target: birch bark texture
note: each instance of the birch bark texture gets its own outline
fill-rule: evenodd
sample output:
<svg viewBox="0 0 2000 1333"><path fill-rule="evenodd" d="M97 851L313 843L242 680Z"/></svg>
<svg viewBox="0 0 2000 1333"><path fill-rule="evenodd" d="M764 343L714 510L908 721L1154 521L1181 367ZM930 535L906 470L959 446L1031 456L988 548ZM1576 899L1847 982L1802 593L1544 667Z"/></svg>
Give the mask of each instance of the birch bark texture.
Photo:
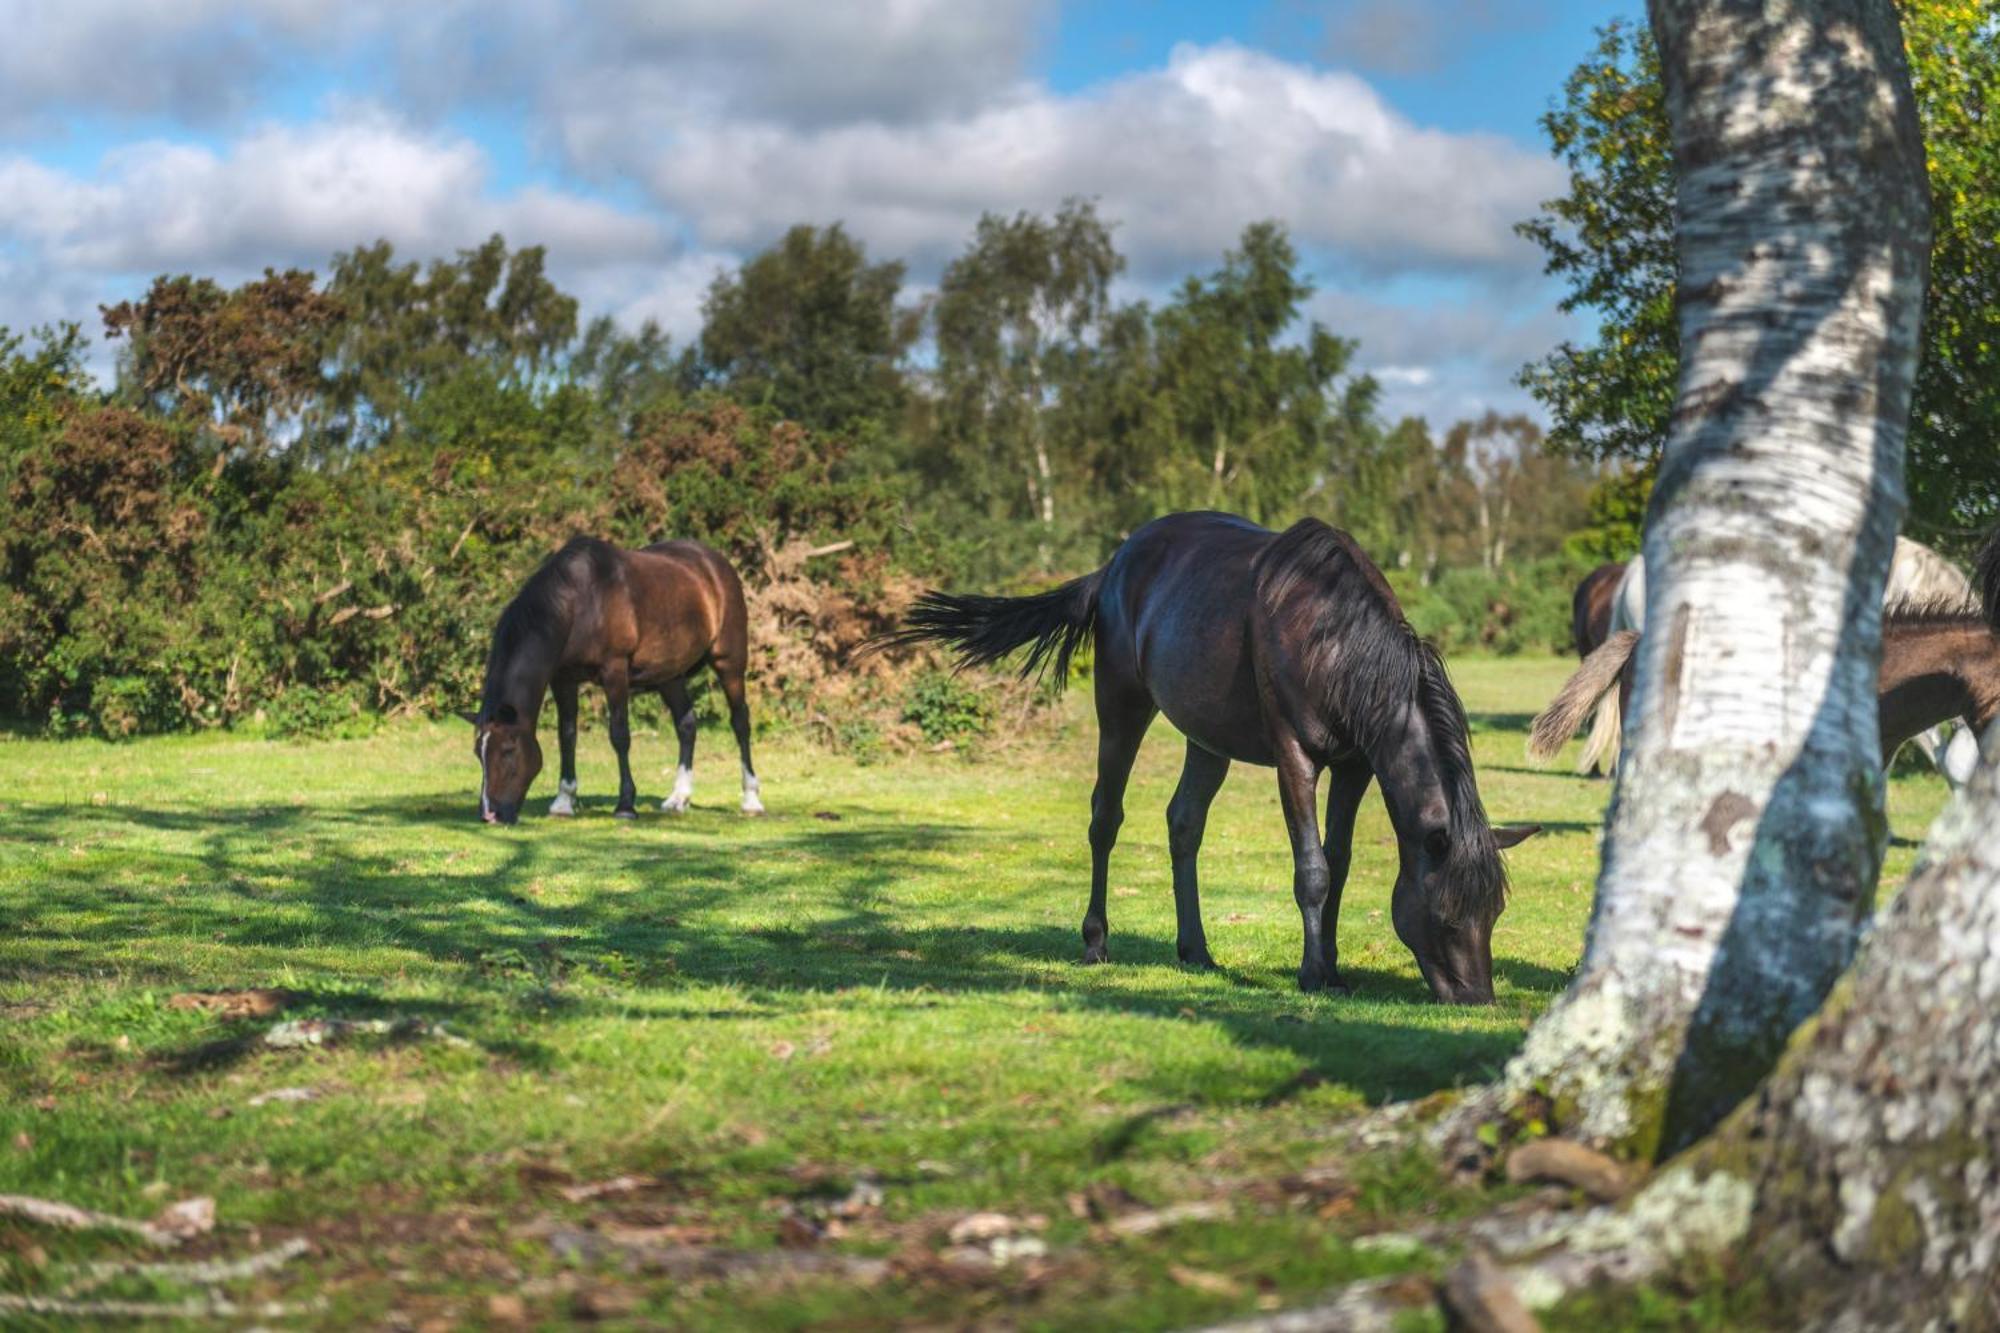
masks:
<svg viewBox="0 0 2000 1333"><path fill-rule="evenodd" d="M1885 840L1875 701L1883 586L1905 501L1902 464L1931 234L1923 150L1897 16L1889 0L1650 0L1675 138L1682 378L1643 545L1651 582L1628 730L1584 957L1573 987L1535 1027L1507 1076L1507 1093L1547 1095L1565 1133L1660 1157L1704 1133L1756 1086L1849 961L1875 885Z"/></svg>
<svg viewBox="0 0 2000 1333"><path fill-rule="evenodd" d="M1530 1306L1545 1307L1594 1283L1646 1281L1691 1258L1730 1258L1739 1271L1759 1273L1791 1326L1859 1333L1886 1328L1940 1331L2000 1328L2000 728L1994 728L1977 771L1933 829L1920 863L1818 1015L1796 1033L1775 1070L1752 1098L1624 1205L1580 1215L1549 1215L1539 1228L1502 1227L1490 1242L1511 1259L1508 1274Z"/></svg>

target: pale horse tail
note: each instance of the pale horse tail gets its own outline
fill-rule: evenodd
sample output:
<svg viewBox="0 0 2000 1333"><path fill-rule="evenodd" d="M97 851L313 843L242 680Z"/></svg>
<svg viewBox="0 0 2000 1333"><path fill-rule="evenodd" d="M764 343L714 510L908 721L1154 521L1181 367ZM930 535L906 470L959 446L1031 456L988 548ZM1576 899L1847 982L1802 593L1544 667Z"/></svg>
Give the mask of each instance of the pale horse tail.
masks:
<svg viewBox="0 0 2000 1333"><path fill-rule="evenodd" d="M1637 631L1625 630L1613 634L1586 658L1546 709L1533 720L1528 747L1529 758L1542 764L1553 758L1594 708L1598 715L1583 760L1585 765L1604 755L1613 766L1617 757L1621 720L1617 686L1622 672L1631 657L1640 636Z"/></svg>

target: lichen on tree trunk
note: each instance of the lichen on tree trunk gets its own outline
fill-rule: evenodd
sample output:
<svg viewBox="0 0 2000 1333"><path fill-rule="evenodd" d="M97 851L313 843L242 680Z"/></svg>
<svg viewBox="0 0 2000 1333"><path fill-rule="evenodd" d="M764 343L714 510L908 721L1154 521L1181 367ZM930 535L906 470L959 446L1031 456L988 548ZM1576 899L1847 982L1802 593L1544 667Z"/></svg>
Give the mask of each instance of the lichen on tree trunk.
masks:
<svg viewBox="0 0 2000 1333"><path fill-rule="evenodd" d="M1650 1280L1691 1259L1729 1258L1741 1272L1758 1274L1792 1326L1863 1330L2000 1328L2000 728L1994 729L1979 772L1937 823L1919 865L1817 1017L1796 1032L1773 1074L1714 1133L1677 1158L1625 1205L1490 1230L1485 1239L1512 1261L1508 1273L1530 1306L1547 1306L1594 1282Z"/></svg>
<svg viewBox="0 0 2000 1333"><path fill-rule="evenodd" d="M1752 1253L1801 1301L1802 1314L1842 1317L1858 1327L2000 1327L2000 767L2000 729L1996 729L1971 785L1937 822L1919 867L1872 934L1856 964L1817 1019L1799 1032L1777 1070L1755 1097L1688 1158L1687 1169L1699 1175L1731 1174L1754 1182L1757 1201L1750 1227Z"/></svg>
<svg viewBox="0 0 2000 1333"><path fill-rule="evenodd" d="M1546 1094L1568 1132L1659 1156L1696 1138L1753 1088L1850 959L1885 847L1875 708L1881 594L1904 501L1901 464L1929 244L1923 157L1894 10L1883 0L1793 5L1736 0L1652 0L1676 141L1682 384L1644 542L1650 585L1631 713L1590 932L1577 983L1536 1027L1507 1077L1513 1095Z"/></svg>

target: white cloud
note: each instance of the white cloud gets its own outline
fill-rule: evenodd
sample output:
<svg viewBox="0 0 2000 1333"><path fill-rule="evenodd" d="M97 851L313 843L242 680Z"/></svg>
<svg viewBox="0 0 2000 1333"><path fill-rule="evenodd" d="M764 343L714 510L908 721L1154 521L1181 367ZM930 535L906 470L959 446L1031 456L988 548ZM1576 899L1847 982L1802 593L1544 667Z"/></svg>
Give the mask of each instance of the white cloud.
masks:
<svg viewBox="0 0 2000 1333"><path fill-rule="evenodd" d="M1563 337L1578 335L1580 321L1557 311L1549 301L1530 299L1513 284L1494 286L1469 286L1458 294L1435 296L1420 306L1384 301L1342 288L1318 292L1309 302L1308 313L1338 334L1358 339L1357 367L1374 375L1381 384L1383 414L1390 419L1419 415L1439 429L1458 419L1479 416L1487 410L1544 415L1531 396L1512 381L1523 364L1541 357Z"/></svg>
<svg viewBox="0 0 2000 1333"><path fill-rule="evenodd" d="M1324 55L1332 64L1402 75L1432 73L1495 31L1532 29L1547 23L1550 16L1547 0L1326 0L1319 6Z"/></svg>
<svg viewBox="0 0 2000 1333"><path fill-rule="evenodd" d="M162 116L186 122L206 123L247 106L273 61L273 47L306 39L325 27L339 6L320 0L267 0L254 6L239 0L31 0L8 7L5 42L0 42L0 129L53 122L64 114L82 111L119 116Z"/></svg>
<svg viewBox="0 0 2000 1333"><path fill-rule="evenodd" d="M1104 215L1121 223L1120 242L1140 272L1168 272L1215 260L1248 222L1271 216L1286 221L1301 244L1378 275L1412 271L1532 268L1536 256L1510 229L1559 183L1552 163L1497 136L1452 134L1419 127L1392 109L1362 80L1226 45L1177 48L1168 65L1073 97L1021 89L978 112L917 125L851 124L804 131L768 122L701 121L631 135L619 145L622 163L710 244L739 249L763 243L793 219L842 220L879 250L935 260L959 247L981 211L1048 210L1069 194L1097 197Z"/></svg>
<svg viewBox="0 0 2000 1333"><path fill-rule="evenodd" d="M819 0L604 0L584 8L549 0L440 0L419 7L385 0L71 0L15 15L0 63L0 143L33 144L36 131L73 120L102 132L127 116L147 129L85 170L0 150L0 323L18 328L59 315L92 322L95 303L134 294L154 272L192 271L235 282L267 265L323 267L333 253L383 237L412 259L437 257L501 231L512 243L546 243L553 275L593 313L656 320L683 342L698 331L700 301L713 277L796 222L844 222L879 257L909 259L914 283L931 282L985 211L1050 210L1071 194L1096 199L1133 266L1122 288L1155 296L1184 273L1212 269L1251 220L1282 220L1329 291L1313 313L1362 342L1362 361L1382 376L1391 407L1447 417L1482 396L1518 406L1510 375L1567 326L1548 311L1536 254L1511 228L1561 185L1549 160L1503 137L1428 129L1392 107L1364 79L1229 45L1177 48L1166 63L1073 92L1056 92L1027 76L1055 0L885 0L867 11ZM256 110L271 88L342 86L304 123ZM492 158L508 133L548 185L500 188ZM1411 277L1459 294L1422 310L1378 298ZM1446 0L1423 0L1428 23Z"/></svg>
<svg viewBox="0 0 2000 1333"><path fill-rule="evenodd" d="M1053 0L882 0L864 7L811 0L601 0L585 6L562 0L155 0L30 0L24 13L9 15L7 41L0 45L0 128L53 123L76 111L213 125L241 115L269 88L327 60L355 60L374 93L392 90L406 107L441 113L471 100L557 105L576 132L595 122L604 132L663 113L749 114L802 124L854 119L897 121L968 109L1018 79L1053 13Z"/></svg>
<svg viewBox="0 0 2000 1333"><path fill-rule="evenodd" d="M112 151L92 179L83 179L22 157L0 158L0 238L31 246L53 264L89 272L143 272L188 268L233 272L283 264L323 264L334 252L382 237L419 256L442 253L500 231L517 244L536 240L569 265L625 261L668 253L661 223L586 198L535 187L498 200L489 197L486 153L466 138L418 133L378 110L356 109L341 119L296 127L275 125L255 130L223 151L182 143L143 140Z"/></svg>

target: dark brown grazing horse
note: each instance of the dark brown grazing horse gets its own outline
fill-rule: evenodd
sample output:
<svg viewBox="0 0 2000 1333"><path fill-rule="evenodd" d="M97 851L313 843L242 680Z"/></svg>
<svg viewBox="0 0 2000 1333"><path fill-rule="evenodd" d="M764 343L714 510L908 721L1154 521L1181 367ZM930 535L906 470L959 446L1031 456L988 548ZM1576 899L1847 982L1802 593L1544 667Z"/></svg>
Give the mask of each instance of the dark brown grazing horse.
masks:
<svg viewBox="0 0 2000 1333"><path fill-rule="evenodd" d="M1060 682L1076 649L1091 640L1100 738L1089 835L1093 878L1083 928L1086 963L1107 962L1107 866L1123 817L1123 795L1142 737L1160 711L1188 738L1183 773L1167 814L1181 961L1213 968L1199 909L1196 864L1208 810L1233 760L1275 767L1295 861L1294 891L1305 929L1300 988L1346 990L1337 968L1336 926L1357 809L1370 781L1379 779L1399 845L1400 867L1391 902L1393 925L1439 1000L1483 1004L1492 1001L1491 929L1505 901L1507 880L1499 852L1537 830L1491 828L1475 786L1464 710L1434 649L1417 637L1377 568L1345 533L1306 519L1279 535L1234 515L1204 512L1168 515L1133 532L1103 569L1038 596L1015 598L926 594L893 639L950 643L965 663L990 663L1027 644L1024 676L1052 663ZM1317 778L1332 768L1323 842L1314 807Z"/></svg>
<svg viewBox="0 0 2000 1333"><path fill-rule="evenodd" d="M1605 641L1610 633L1614 595L1628 563L1621 561L1601 564L1580 581L1572 597L1572 628L1574 645L1580 659L1585 658Z"/></svg>
<svg viewBox="0 0 2000 1333"><path fill-rule="evenodd" d="M1884 618L1878 705L1882 762L1886 766L1902 745L1943 722L1961 721L1979 737L2000 712L2000 637L1978 613L1949 609L1892 611ZM1626 667L1641 637L1637 631L1619 631L1589 657L1533 724L1529 750L1537 760L1551 758L1610 688L1630 689Z"/></svg>
<svg viewBox="0 0 2000 1333"><path fill-rule="evenodd" d="M629 764L628 698L633 690L658 690L671 712L680 743L676 784L662 809L684 811L691 796L696 723L686 677L705 664L713 669L727 702L742 766L742 811L753 815L763 811L752 763L744 677L747 660L747 613L740 579L722 555L694 541L670 541L632 552L595 538L575 537L540 566L503 611L494 632L480 708L467 718L475 725L474 751L481 763L481 815L486 822L513 824L543 761L534 730L545 694L553 689L557 707L562 774L551 815L573 815L576 791L575 750L579 687L594 681L607 692L610 739L621 768L617 818L635 818L637 795Z"/></svg>

